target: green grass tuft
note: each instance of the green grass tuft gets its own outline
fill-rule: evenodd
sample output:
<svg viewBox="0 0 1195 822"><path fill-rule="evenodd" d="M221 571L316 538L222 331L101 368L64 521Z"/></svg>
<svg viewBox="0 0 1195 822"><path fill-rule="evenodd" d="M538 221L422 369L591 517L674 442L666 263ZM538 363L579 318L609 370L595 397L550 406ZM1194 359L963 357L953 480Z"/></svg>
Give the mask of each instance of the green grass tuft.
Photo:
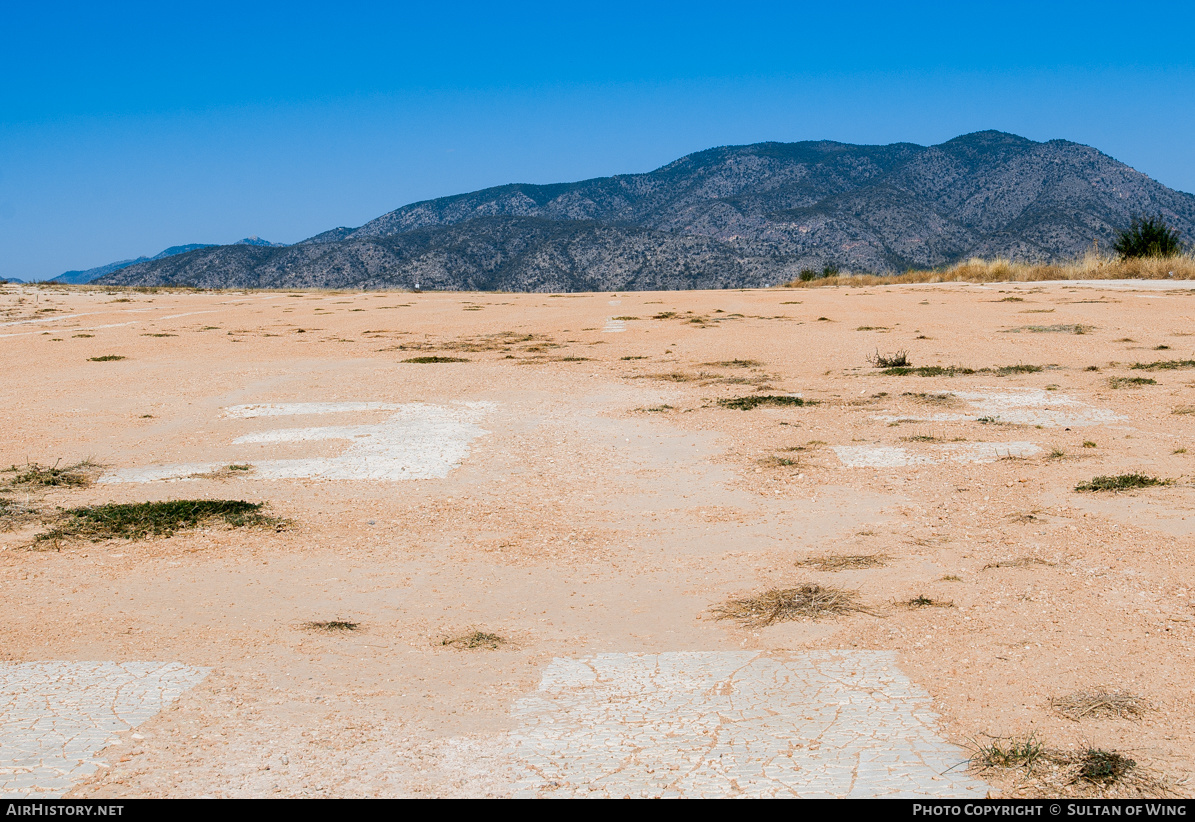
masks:
<svg viewBox="0 0 1195 822"><path fill-rule="evenodd" d="M401 361L405 363L423 364L446 363L470 362L465 358L461 358L438 356L420 356L403 360Z"/></svg>
<svg viewBox="0 0 1195 822"><path fill-rule="evenodd" d="M1108 386L1113 389L1128 388L1134 388L1146 385L1156 385L1157 381L1151 378L1135 377L1112 377L1108 379Z"/></svg>
<svg viewBox="0 0 1195 822"><path fill-rule="evenodd" d="M118 361L126 359L126 357L119 355L103 355L101 356L89 358L89 361L96 362L101 362Z"/></svg>
<svg viewBox="0 0 1195 822"><path fill-rule="evenodd" d="M760 395L718 400L718 405L726 408L745 411L751 410L763 405L799 407L816 404L815 402L798 397L781 395Z"/></svg>
<svg viewBox="0 0 1195 822"><path fill-rule="evenodd" d="M1154 371L1161 370L1170 370L1195 368L1195 360L1168 360L1166 361L1156 361L1152 363L1135 363L1129 367L1133 369Z"/></svg>
<svg viewBox="0 0 1195 822"><path fill-rule="evenodd" d="M108 539L140 539L150 536L170 536L181 529L198 527L219 521L234 527L280 525L280 520L260 513L264 504L230 500L176 500L162 502L114 503L63 510L58 526L36 537L36 542L55 541L66 539L87 539L93 541Z"/></svg>
<svg viewBox="0 0 1195 822"><path fill-rule="evenodd" d="M1075 491L1084 492L1107 491L1118 491L1157 486L1169 485L1173 481L1161 479L1138 473L1110 476L1096 476L1089 482L1081 483L1075 487Z"/></svg>

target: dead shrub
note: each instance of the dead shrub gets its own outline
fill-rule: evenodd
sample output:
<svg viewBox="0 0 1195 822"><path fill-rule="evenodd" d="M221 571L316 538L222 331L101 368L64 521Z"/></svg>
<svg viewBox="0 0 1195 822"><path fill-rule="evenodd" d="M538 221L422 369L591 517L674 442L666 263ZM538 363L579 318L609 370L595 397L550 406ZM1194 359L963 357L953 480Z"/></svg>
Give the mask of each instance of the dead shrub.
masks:
<svg viewBox="0 0 1195 822"><path fill-rule="evenodd" d="M756 595L732 599L723 605L712 609L716 619L734 619L749 627L763 627L779 622L806 619L814 620L857 612L868 612L867 608L858 603L858 592L811 584L805 584L791 588L773 588Z"/></svg>

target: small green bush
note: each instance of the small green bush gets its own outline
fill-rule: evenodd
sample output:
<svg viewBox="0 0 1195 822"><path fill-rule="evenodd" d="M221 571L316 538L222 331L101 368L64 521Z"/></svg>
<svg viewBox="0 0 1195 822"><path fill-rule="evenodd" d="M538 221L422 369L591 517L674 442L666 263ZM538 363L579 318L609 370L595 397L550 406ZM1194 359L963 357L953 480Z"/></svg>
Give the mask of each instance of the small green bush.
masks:
<svg viewBox="0 0 1195 822"><path fill-rule="evenodd" d="M1171 257L1179 255L1182 251L1182 246L1179 240L1179 231L1169 228L1160 216L1153 217L1136 217L1132 219L1129 229L1121 232L1112 247L1123 259L1146 257Z"/></svg>

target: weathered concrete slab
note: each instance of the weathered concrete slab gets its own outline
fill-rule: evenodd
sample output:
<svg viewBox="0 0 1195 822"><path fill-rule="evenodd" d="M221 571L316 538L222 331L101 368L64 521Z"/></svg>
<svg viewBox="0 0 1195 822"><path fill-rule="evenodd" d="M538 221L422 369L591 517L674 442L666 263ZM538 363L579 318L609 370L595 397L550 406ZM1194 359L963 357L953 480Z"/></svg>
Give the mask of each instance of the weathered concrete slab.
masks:
<svg viewBox="0 0 1195 822"><path fill-rule="evenodd" d="M520 700L513 710L519 726L512 737L513 757L531 773L515 790L519 796L666 797L776 797L983 796L988 788L958 768L967 755L939 737L928 694L897 669L893 653L837 651L779 654L744 652L608 653L584 659L555 659L547 669L537 692Z"/></svg>
<svg viewBox="0 0 1195 822"><path fill-rule="evenodd" d="M116 739L119 732L127 731L148 720L204 678L210 670L171 662L58 662L0 663L0 795L7 797L58 797L106 763L95 757Z"/></svg>

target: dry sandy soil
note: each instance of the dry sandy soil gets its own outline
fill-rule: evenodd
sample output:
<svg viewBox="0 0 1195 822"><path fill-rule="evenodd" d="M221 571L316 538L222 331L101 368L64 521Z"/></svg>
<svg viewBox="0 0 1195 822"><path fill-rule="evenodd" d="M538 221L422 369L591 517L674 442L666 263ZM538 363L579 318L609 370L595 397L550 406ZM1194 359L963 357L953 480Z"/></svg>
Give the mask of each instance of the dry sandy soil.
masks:
<svg viewBox="0 0 1195 822"><path fill-rule="evenodd" d="M1131 364L1195 357L1195 292L1163 283L1088 282L621 294L149 293L0 286L1 466L93 460L104 467L88 487L15 488L6 497L39 513L0 532L0 658L8 662L162 660L210 670L200 683L98 755L103 766L74 786L72 796L510 795L510 736L550 666L607 654L746 653L789 659L817 652L888 652L913 689L927 694L938 733L959 748L1029 733L1058 750L1088 745L1124 753L1177 794L1190 796L1195 757L1194 493L1189 480L1195 445L1195 371L1130 369ZM58 507L182 498L249 499L290 522L283 529L211 527L148 540L29 545ZM727 598L806 582L858 591L867 613L754 627L714 617ZM1105 788L1022 772L962 768L998 795L1162 791L1158 785ZM1099 687L1130 692L1148 707L1139 718L1061 716L1050 700ZM904 349L914 366L1044 366L1039 372L883 376L867 355ZM1175 481L1168 485L1121 492L1076 492L1077 483L1132 471ZM880 567L830 571L799 563L823 555L884 555ZM464 650L441 643L477 629L505 637L499 649ZM753 396L799 396L812 404L735 409L718 401ZM306 622L356 621L354 632L309 631ZM1157 382L1117 387L1114 378L1138 376ZM460 358L462 362L406 363L420 356Z"/></svg>

